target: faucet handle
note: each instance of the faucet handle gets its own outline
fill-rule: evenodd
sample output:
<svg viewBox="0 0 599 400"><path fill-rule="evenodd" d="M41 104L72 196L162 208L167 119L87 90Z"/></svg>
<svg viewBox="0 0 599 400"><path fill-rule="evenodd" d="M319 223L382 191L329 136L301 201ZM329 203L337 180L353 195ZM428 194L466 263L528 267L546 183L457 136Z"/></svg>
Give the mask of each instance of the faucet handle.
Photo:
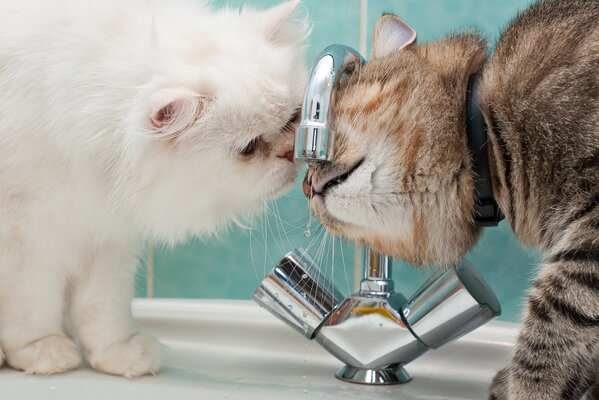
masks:
<svg viewBox="0 0 599 400"><path fill-rule="evenodd" d="M467 260L463 260L459 263L446 271L439 271L428 279L417 292L402 308L402 314L405 321L410 327L413 333L427 346L435 349L475 329L501 314L500 304L495 294L475 268Z"/></svg>
<svg viewBox="0 0 599 400"><path fill-rule="evenodd" d="M323 276L317 264L303 248L298 248L288 253L262 282L253 297L255 301L307 337L311 339L319 326L335 307L343 300L342 296L327 278Z"/></svg>

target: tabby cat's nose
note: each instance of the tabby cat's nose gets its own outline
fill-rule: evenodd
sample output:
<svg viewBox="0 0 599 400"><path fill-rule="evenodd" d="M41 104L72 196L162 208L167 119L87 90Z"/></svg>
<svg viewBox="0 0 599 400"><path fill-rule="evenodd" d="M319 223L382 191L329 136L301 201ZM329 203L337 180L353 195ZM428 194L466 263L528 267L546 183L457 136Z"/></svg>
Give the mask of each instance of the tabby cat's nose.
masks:
<svg viewBox="0 0 599 400"><path fill-rule="evenodd" d="M307 172L304 178L302 187L305 195L309 200L313 195L313 190L311 184L311 177L309 177L309 172Z"/></svg>

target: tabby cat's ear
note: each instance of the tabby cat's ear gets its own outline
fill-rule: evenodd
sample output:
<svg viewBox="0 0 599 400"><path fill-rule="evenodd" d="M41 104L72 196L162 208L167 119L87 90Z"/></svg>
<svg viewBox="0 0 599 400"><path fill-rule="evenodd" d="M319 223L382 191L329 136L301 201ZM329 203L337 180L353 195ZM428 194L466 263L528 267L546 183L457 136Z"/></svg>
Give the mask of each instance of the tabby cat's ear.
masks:
<svg viewBox="0 0 599 400"><path fill-rule="evenodd" d="M162 89L151 98L150 121L153 128L162 136L174 136L195 123L204 113L210 97L199 95L185 88Z"/></svg>
<svg viewBox="0 0 599 400"><path fill-rule="evenodd" d="M398 17L392 14L384 14L377 22L374 31L372 50L372 58L377 59L385 57L416 43L416 31L404 21Z"/></svg>
<svg viewBox="0 0 599 400"><path fill-rule="evenodd" d="M288 44L302 41L306 37L309 30L308 24L305 18L298 18L298 7L300 4L300 0L290 0L285 2L264 11L260 15L263 31L267 39L271 42L277 44Z"/></svg>

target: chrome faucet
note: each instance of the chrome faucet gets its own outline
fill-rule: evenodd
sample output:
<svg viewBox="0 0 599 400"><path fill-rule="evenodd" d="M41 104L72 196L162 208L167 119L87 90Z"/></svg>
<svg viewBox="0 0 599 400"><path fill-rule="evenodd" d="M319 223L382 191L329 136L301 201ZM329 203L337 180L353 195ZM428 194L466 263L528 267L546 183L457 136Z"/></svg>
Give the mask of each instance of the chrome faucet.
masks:
<svg viewBox="0 0 599 400"><path fill-rule="evenodd" d="M386 256L374 253L366 249L364 257L364 277L361 282L359 292L344 299L332 283L322 275L321 270L305 250L297 249L286 255L263 281L254 295L254 300L310 340L314 339L333 355L346 364L335 376L339 379L354 383L371 384L390 384L407 382L412 379L403 367L430 349L435 349L475 329L500 314L500 306L496 296L473 267L465 260L447 270L439 271L430 277L409 300L393 290L394 283L391 279L391 260Z"/></svg>
<svg viewBox="0 0 599 400"><path fill-rule="evenodd" d="M330 128L328 122L330 107L334 93L334 89L341 80L347 73L352 71L356 64L365 62L361 55L350 47L338 44L334 44L325 48L317 57L309 75L308 83L305 91L300 125L295 136L294 156L296 160L304 162L317 162L332 161L334 153L334 133Z"/></svg>
<svg viewBox="0 0 599 400"><path fill-rule="evenodd" d="M298 249L288 253L262 282L254 296L254 300L309 339L315 339L328 351L347 365L335 374L340 379L351 382L369 384L387 384L408 382L411 378L403 366L430 349L434 349L475 329L500 313L500 306L495 295L468 262L462 261L448 270L436 272L409 300L394 291L394 283L391 279L391 258L366 249L364 257L364 273L359 292L345 299L333 285L322 274L320 269L304 249ZM310 73L303 104L302 119L295 137L294 159L308 164L332 161L334 154L334 132L330 129L328 117L336 85L356 64L365 62L360 54L347 46L333 45L328 47L318 56Z"/></svg>

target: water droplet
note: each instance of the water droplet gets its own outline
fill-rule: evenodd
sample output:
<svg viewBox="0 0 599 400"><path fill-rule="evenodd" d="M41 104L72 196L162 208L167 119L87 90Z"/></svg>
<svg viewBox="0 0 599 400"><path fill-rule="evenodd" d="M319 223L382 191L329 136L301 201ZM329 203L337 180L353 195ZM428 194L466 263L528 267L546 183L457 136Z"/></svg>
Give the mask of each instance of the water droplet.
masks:
<svg viewBox="0 0 599 400"><path fill-rule="evenodd" d="M279 293L275 292L275 298L279 299L277 298L279 298Z"/></svg>
<svg viewBox="0 0 599 400"><path fill-rule="evenodd" d="M294 309L292 308L294 307L290 304L286 306L288 307L287 308L290 310Z"/></svg>
<svg viewBox="0 0 599 400"><path fill-rule="evenodd" d="M306 375L303 375L302 378L305 379L306 379Z"/></svg>
<svg viewBox="0 0 599 400"><path fill-rule="evenodd" d="M304 237L308 238L309 237L311 236L311 231L309 226L307 226L304 232Z"/></svg>
<svg viewBox="0 0 599 400"><path fill-rule="evenodd" d="M303 391L304 394L307 394L308 392L307 388L306 390L305 388Z"/></svg>
<svg viewBox="0 0 599 400"><path fill-rule="evenodd" d="M301 278L303 279L307 279L308 277L309 276L305 273L303 274L302 274Z"/></svg>
<svg viewBox="0 0 599 400"><path fill-rule="evenodd" d="M308 317L306 316L308 316L306 311L305 310L302 314L303 317L306 318Z"/></svg>

